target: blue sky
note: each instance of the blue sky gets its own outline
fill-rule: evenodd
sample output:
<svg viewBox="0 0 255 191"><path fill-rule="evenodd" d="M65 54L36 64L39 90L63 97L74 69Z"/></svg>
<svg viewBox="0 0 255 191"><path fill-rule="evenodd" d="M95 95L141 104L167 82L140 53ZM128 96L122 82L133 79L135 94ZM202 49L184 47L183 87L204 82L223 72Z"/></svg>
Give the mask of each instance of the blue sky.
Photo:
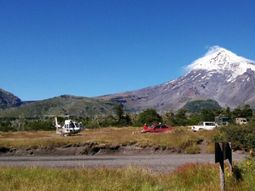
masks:
<svg viewBox="0 0 255 191"><path fill-rule="evenodd" d="M0 81L0 87L13 93L24 100L35 100L44 99L64 94L69 94L89 97L137 89L166 82L175 79L184 73L183 68L199 57L203 56L211 45L219 45L247 58L255 60L255 1L251 0L129 0L0 0L0 64L1 68Z"/></svg>

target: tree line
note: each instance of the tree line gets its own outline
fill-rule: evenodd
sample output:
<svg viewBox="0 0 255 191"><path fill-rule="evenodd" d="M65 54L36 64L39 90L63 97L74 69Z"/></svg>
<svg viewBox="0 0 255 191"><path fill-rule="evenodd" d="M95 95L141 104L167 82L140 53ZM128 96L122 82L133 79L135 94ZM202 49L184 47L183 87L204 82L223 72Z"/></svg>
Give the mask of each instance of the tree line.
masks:
<svg viewBox="0 0 255 191"><path fill-rule="evenodd" d="M124 111L124 107L121 104L114 107L113 114L105 116L83 117L78 117L73 116L72 119L76 120L83 123L86 128L114 127L135 126L142 126L145 122L149 125L155 122L159 122L167 124L173 126L182 126L198 124L201 121L214 121L216 116L224 116L229 118L231 123L233 123L236 117L244 117L251 121L253 116L253 111L249 105L244 105L246 106L236 108L232 110L229 107L225 108L204 108L200 110L195 112L191 112L184 108L180 109L176 112L171 112L171 111L161 114L160 114L153 108L145 110L138 114L134 114L130 113ZM36 119L14 118L0 118L0 131L13 131L36 130L55 130L54 122L53 118L40 118ZM64 118L59 117L59 122L64 121Z"/></svg>

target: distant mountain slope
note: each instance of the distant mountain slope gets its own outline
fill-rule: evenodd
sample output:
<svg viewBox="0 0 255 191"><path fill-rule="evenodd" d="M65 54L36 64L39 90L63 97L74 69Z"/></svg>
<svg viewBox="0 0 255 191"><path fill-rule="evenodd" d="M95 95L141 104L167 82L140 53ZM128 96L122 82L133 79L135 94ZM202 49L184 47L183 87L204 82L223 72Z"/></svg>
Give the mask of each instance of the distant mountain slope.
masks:
<svg viewBox="0 0 255 191"><path fill-rule="evenodd" d="M80 116L87 117L98 115L104 115L111 114L113 110L115 104L110 101L104 101L91 98L63 95L63 96L53 98L35 102L24 104L19 107L6 109L0 112L0 117L41 117L49 115L63 115Z"/></svg>
<svg viewBox="0 0 255 191"><path fill-rule="evenodd" d="M214 46L204 56L196 60L191 64L187 66L187 73L179 78L160 85L144 88L139 90L120 93L92 98L69 96L62 96L35 102L25 102L20 106L21 100L12 94L0 89L0 108L5 108L13 106L19 106L19 107L6 109L0 112L0 116L19 117L19 116L30 117L34 117L46 115L58 115L66 114L78 116L88 116L103 115L112 113L113 106L117 103L122 103L127 111L132 112L139 112L148 108L153 108L160 112L169 111L175 111L181 108L188 102L196 100L206 100L211 99L217 101L220 105L224 107L228 106L232 108L246 104L250 104L255 109L255 62L237 55L230 51L220 47Z"/></svg>
<svg viewBox="0 0 255 191"><path fill-rule="evenodd" d="M21 104L22 103L20 99L11 93L4 90L0 88L0 108L3 108L1 109L5 108L17 106Z"/></svg>
<svg viewBox="0 0 255 191"><path fill-rule="evenodd" d="M138 90L99 97L105 100L112 100L120 102L126 105L127 108L131 111L141 111L147 108L154 108L162 112L172 110L174 111L184 106L188 101L197 100L203 100L212 99L217 101L222 106L236 107L240 105L249 104L255 108L255 62L236 55L230 51L220 47L216 46L210 49L204 56L196 60L187 67L187 73L183 76L175 80L159 85Z"/></svg>

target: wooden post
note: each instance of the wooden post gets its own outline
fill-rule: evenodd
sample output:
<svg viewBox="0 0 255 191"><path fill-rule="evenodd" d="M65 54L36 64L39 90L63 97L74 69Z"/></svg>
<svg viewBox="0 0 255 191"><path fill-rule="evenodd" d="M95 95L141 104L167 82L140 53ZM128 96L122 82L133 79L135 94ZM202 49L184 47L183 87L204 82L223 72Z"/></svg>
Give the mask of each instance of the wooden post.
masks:
<svg viewBox="0 0 255 191"><path fill-rule="evenodd" d="M221 191L225 191L225 182L224 167L224 160L222 163L221 161L219 166L220 176L220 189Z"/></svg>
<svg viewBox="0 0 255 191"><path fill-rule="evenodd" d="M225 144L224 155L224 160L227 159L229 160L227 160L230 170L231 174L233 172L232 159L232 149L230 141L229 143Z"/></svg>
<svg viewBox="0 0 255 191"><path fill-rule="evenodd" d="M215 143L215 163L219 163L220 179L220 189L221 191L225 191L225 184L224 167L224 160L228 160L231 172L232 172L232 154L231 143Z"/></svg>

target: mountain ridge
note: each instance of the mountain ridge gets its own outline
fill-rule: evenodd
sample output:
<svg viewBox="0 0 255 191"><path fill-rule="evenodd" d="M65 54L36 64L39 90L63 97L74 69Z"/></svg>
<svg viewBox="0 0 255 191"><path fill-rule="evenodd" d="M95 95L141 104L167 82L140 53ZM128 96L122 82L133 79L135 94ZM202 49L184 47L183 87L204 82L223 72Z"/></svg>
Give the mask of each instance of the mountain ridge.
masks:
<svg viewBox="0 0 255 191"><path fill-rule="evenodd" d="M0 88L0 109L4 109L6 108L18 106L22 104L22 103L21 99L16 96L13 94L5 90Z"/></svg>
<svg viewBox="0 0 255 191"><path fill-rule="evenodd" d="M123 104L126 111L133 112L139 112L149 108L153 108L160 112L175 111L183 107L188 102L196 100L205 100L212 99L216 101L223 107L230 107L232 108L248 104L255 108L255 62L240 56L228 50L215 45L202 57L197 59L186 67L188 72L179 78L157 85L151 86L136 90L94 97L90 98L66 95L33 102L27 102L22 105L20 99L10 93L17 102L13 102L12 106L18 106L19 113L25 112L29 116L29 111L33 114L39 115L43 114L42 108L44 108L46 114L55 113L64 113L68 112L79 116L88 113L95 115L100 114L110 114L114 104ZM9 109L6 113L18 115L9 111L16 109ZM48 105L45 108L43 104ZM88 108L85 110L81 107Z"/></svg>
<svg viewBox="0 0 255 191"><path fill-rule="evenodd" d="M187 72L185 75L173 80L158 85L137 90L99 97L106 100L114 100L122 103L132 110L139 111L150 107L155 108L159 111L177 110L184 106L188 101L197 100L213 99L220 103L221 106L235 107L246 104L251 104L254 108L255 94L255 62L246 58L239 56L228 50L215 45L202 57L196 60L187 66Z"/></svg>
<svg viewBox="0 0 255 191"><path fill-rule="evenodd" d="M59 115L67 115L79 117L92 117L98 115L107 115L112 114L113 108L116 104L110 101L97 100L97 99L78 96L64 95L55 97L39 101L36 101L20 105L19 107L13 108L8 108L0 112L0 117L28 118L38 118L47 116L52 115L58 116Z"/></svg>

